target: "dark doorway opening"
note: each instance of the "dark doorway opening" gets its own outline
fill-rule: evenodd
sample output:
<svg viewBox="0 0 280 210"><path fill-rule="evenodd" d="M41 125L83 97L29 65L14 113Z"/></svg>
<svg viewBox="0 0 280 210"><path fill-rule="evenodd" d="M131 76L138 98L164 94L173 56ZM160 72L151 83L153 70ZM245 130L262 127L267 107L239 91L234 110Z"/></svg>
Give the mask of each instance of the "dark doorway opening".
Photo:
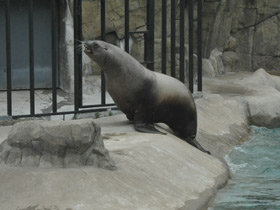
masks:
<svg viewBox="0 0 280 210"><path fill-rule="evenodd" d="M52 5L51 1L47 0L33 1L32 15L33 17L33 30L30 32L29 10L29 0L11 0L10 3L9 15L10 19L10 37L11 81L11 85L12 89L30 89L30 34L33 33L34 84L34 88L52 88L52 58L53 54L52 43ZM0 78L0 89L5 90L7 89L7 56L6 45L7 41L6 32L5 1L0 1Z"/></svg>

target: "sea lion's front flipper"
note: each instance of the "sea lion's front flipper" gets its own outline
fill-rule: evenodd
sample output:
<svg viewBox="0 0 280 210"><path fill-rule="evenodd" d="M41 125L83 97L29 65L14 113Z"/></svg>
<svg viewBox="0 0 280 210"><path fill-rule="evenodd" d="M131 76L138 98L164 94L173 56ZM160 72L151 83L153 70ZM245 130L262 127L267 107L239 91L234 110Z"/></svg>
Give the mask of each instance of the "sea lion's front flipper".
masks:
<svg viewBox="0 0 280 210"><path fill-rule="evenodd" d="M142 123L140 122L135 122L134 125L136 131L147 133L159 134L166 135L166 133L160 131L155 128L153 124Z"/></svg>

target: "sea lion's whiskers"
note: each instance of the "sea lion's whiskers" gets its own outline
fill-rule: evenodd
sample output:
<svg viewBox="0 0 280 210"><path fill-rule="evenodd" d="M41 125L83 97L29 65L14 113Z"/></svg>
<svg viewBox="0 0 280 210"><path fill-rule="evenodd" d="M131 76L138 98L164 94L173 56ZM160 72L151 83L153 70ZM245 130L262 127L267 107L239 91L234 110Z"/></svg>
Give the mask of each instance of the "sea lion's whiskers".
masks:
<svg viewBox="0 0 280 210"><path fill-rule="evenodd" d="M81 44L85 43L84 42L84 41L76 39L73 39L76 41L80 43Z"/></svg>
<svg viewBox="0 0 280 210"><path fill-rule="evenodd" d="M81 52L84 48L83 44L79 44L74 46L75 50L78 50L76 51Z"/></svg>

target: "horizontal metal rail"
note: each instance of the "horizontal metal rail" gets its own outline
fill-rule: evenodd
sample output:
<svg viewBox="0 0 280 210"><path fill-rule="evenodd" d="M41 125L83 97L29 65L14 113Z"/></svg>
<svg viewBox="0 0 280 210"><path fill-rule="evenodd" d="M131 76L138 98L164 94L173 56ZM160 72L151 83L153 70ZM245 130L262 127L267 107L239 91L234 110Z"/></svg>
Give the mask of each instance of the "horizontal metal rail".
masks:
<svg viewBox="0 0 280 210"><path fill-rule="evenodd" d="M63 115L76 114L85 113L98 112L112 110L120 110L115 106L109 106L107 107L102 107L94 109L90 109L74 111L68 111L52 113L43 113L31 115L15 115L11 117L14 119L22 118L35 117L41 117L52 116Z"/></svg>
<svg viewBox="0 0 280 210"><path fill-rule="evenodd" d="M103 107L101 108L105 107L104 108L108 106L117 106L113 103L109 103L111 104L99 105L84 105L81 107L79 108L97 108L100 107L98 108Z"/></svg>

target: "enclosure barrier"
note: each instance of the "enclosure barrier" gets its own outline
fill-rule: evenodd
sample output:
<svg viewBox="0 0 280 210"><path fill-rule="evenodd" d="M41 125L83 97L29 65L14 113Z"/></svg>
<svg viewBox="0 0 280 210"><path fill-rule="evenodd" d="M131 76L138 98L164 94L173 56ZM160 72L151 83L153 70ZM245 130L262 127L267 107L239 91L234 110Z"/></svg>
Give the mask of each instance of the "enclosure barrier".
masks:
<svg viewBox="0 0 280 210"><path fill-rule="evenodd" d="M86 112L102 111L111 108L116 108L114 104L106 102L106 81L103 73L101 78L101 103L93 105L83 105L83 93L82 89L83 85L82 76L82 52L74 47L74 109L73 111L61 112L57 110L57 89L58 57L58 24L58 17L59 19L57 0L51 0L51 17L52 63L52 112L48 113L35 113L34 60L34 30L33 23L34 19L33 14L33 0L28 0L29 52L29 77L30 82L29 86L30 96L30 114L13 115L12 104L12 91L13 93L12 85L11 44L11 17L10 4L11 0L3 0L5 7L5 24L6 46L6 69L7 73L6 77L7 107L7 115L14 118L36 116L60 115L81 113ZM125 19L124 23L125 27L125 51L129 53L129 36L136 33L140 33L144 34L144 61L139 61L150 70L154 70L154 32L155 0L147 0L147 30L141 31L130 31L129 26L130 19L129 12L129 0L119 0L124 2ZM170 57L171 63L171 68L170 70L172 78L176 76L176 13L180 11L180 23L179 27L180 39L178 43L180 43L179 52L180 57L179 62L179 79L185 83L185 26L185 0L179 0L180 10L176 11L176 0L170 0L171 26L171 53ZM189 52L189 88L192 93L194 90L193 58L194 48L193 44L194 40L193 0L187 0L188 9L189 31L188 30ZM202 91L202 0L197 0L197 43L198 69L197 73L198 81L198 91ZM167 68L167 0L155 1L162 4L162 11L161 15L162 19L162 56L161 61L162 73L167 74ZM73 6L74 12L74 45L78 46L80 40L83 40L82 33L82 0L74 0ZM100 17L101 27L101 40L106 41L106 0L100 0L101 18Z"/></svg>

